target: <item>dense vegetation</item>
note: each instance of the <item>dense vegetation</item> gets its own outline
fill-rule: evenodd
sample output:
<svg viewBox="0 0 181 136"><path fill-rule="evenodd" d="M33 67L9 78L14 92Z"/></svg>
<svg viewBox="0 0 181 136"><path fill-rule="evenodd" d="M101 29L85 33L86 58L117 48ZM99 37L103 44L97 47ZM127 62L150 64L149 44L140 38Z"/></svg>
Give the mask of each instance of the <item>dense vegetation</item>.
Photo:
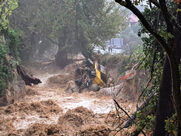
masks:
<svg viewBox="0 0 181 136"><path fill-rule="evenodd" d="M146 9L143 14L134 6L138 4L138 0L133 3L129 0L124 1L120 0L116 0L116 2L132 11L140 20L144 28L142 30L143 33L147 33L147 37L143 38L144 44L144 51L146 56L144 58L145 62L145 66L150 69L151 73L151 80L153 79L154 86L157 87L159 98L158 103L156 115L156 123L154 133L155 136L163 136L168 135L168 132L172 133L172 135L181 135L181 105L180 101L181 97L180 86L180 74L179 70L180 62L180 36L181 38L180 31L181 16L179 10L181 5L179 0L176 6L176 3L167 2L164 0L154 1L150 1L150 7ZM172 125L168 125L168 120L165 129L165 120L169 118L175 111L177 114L177 122L175 126L174 130L170 130L168 126L173 126L173 120ZM162 77L159 81L158 78L159 74L154 75L159 70L163 70ZM158 88L159 83L159 90ZM177 18L177 20L174 19Z"/></svg>
<svg viewBox="0 0 181 136"><path fill-rule="evenodd" d="M127 26L126 16L114 2L108 2L104 0L30 0L5 0L0 2L0 96L5 95L5 91L10 83L13 79L13 75L17 64L22 60L27 63L31 63L37 61L55 61L58 66L66 66L69 62L70 55L81 53L86 57L91 57L94 47L100 46L104 47L107 40L116 36L124 38L129 45L124 45L125 54L112 55L108 54L104 54L101 59L101 63L110 68L117 67L119 74L131 69L134 64L138 64L140 69L150 73L148 82L145 87L141 88L142 93L139 100L145 101L150 95L154 93L149 102L144 108L136 113L136 130L132 135L137 136L144 130L156 136L166 136L170 135L177 136L181 136L181 102L180 79L181 39L181 11L180 13L181 6L180 1L174 2L162 0L157 1L153 0L149 0L150 5L147 5L143 13L138 10L135 5L140 4L137 0L133 2L129 0L115 0L116 2L130 10L140 19L141 28L138 34L143 40L138 40L136 34L138 26L137 24L131 28Z"/></svg>
<svg viewBox="0 0 181 136"><path fill-rule="evenodd" d="M8 84L13 78L13 68L15 68L19 60L19 50L18 52L19 37L17 32L11 28L9 26L8 16L9 16L12 14L13 10L17 8L18 5L16 0L8 1L4 0L6 1L1 2L0 7L1 10L0 11L1 15L0 20L0 96L5 95L5 89L7 89L8 85Z"/></svg>
<svg viewBox="0 0 181 136"><path fill-rule="evenodd" d="M95 46L104 46L105 41L115 36L122 29L124 29L125 23L125 19L119 8L115 8L115 3L106 2L105 0L96 1L82 0L75 0L63 1L55 0L51 1L47 0L46 1L42 0L19 0L19 8L15 12L11 18L11 25L21 31L21 37L24 42L24 47L21 52L21 55L24 60L31 62L35 60L40 60L46 57L46 52L51 50L54 46L54 48L58 47L58 49L55 49L54 54L56 54L56 61L58 65L67 65L62 63L68 63L67 57L68 53L76 54L82 52L85 56L89 56L91 52Z"/></svg>

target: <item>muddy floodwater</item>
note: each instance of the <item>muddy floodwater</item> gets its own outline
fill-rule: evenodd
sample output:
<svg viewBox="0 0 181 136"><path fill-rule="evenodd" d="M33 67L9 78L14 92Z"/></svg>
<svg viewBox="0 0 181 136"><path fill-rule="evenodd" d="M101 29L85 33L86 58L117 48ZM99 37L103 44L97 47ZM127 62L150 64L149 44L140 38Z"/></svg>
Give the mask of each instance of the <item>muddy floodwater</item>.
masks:
<svg viewBox="0 0 181 136"><path fill-rule="evenodd" d="M26 96L15 103L5 107L0 107L0 136L44 136L48 135L61 136L75 136L73 135L92 136L96 135L100 136L113 135L115 134L114 128L115 130L118 125L118 118L115 110L115 106L113 101L111 97L107 96L103 96L95 92L71 93L66 93L65 91L66 83L69 79L69 73L61 72L54 74L50 74L46 73L41 75L38 75L42 82L42 84L36 86L26 87L29 92ZM135 103L120 101L120 105L124 108L131 114L135 109ZM60 82L55 79L55 85L48 83L49 78L53 78L60 74L62 75L66 75L66 79L64 78L59 78ZM128 118L123 114L125 113L120 113L122 116L122 122ZM121 132L116 135L120 136L125 134Z"/></svg>

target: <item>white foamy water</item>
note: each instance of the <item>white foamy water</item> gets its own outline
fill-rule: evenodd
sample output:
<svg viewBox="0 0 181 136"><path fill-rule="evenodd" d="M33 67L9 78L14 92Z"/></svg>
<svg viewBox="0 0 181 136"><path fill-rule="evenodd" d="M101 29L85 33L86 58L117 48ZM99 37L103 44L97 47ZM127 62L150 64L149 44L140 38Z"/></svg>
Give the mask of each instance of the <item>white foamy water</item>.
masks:
<svg viewBox="0 0 181 136"><path fill-rule="evenodd" d="M13 122L13 124L17 130L20 129L26 129L28 128L35 123L46 124L56 124L58 120L59 116L60 115L54 115L47 119L48 118L40 118L39 115L29 115L23 118L19 117Z"/></svg>

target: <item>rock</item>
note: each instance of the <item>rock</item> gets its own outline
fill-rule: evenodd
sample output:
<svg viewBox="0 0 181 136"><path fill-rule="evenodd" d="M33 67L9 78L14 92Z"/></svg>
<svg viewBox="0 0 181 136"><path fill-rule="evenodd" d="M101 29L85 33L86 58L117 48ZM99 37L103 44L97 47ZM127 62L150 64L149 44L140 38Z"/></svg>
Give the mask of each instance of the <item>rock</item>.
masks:
<svg viewBox="0 0 181 136"><path fill-rule="evenodd" d="M92 84L89 89L92 91L96 92L100 90L100 87L96 84Z"/></svg>
<svg viewBox="0 0 181 136"><path fill-rule="evenodd" d="M116 97L120 92L122 88L123 84L122 86L122 82L120 85L112 86L114 87L104 88L100 89L99 93L105 95Z"/></svg>
<svg viewBox="0 0 181 136"><path fill-rule="evenodd" d="M71 93L75 92L79 92L79 89L73 80L70 80L67 84L65 91L66 92Z"/></svg>
<svg viewBox="0 0 181 136"><path fill-rule="evenodd" d="M5 90L5 95L0 98L0 106L6 106L6 105L14 103L15 101L22 97L26 94L25 84L23 80L21 78L16 72L14 75L13 81L10 83L9 84L8 88L9 89Z"/></svg>

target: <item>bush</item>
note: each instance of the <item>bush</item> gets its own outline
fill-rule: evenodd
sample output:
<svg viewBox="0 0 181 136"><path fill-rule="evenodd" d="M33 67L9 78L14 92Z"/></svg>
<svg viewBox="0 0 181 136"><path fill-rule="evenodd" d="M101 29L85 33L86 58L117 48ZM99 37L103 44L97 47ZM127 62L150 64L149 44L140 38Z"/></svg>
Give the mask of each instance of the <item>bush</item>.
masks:
<svg viewBox="0 0 181 136"><path fill-rule="evenodd" d="M118 73L121 74L130 69L131 69L132 65L131 67L132 61L131 57L123 54L116 54L114 55L106 54L102 56L101 59L101 64L102 64L108 68L109 69L113 68L117 68L118 69Z"/></svg>
<svg viewBox="0 0 181 136"><path fill-rule="evenodd" d="M177 126L176 128L177 124L177 115L175 114L173 114L173 116L166 120L165 123L166 123L165 128L168 133L173 136L177 136Z"/></svg>
<svg viewBox="0 0 181 136"><path fill-rule="evenodd" d="M8 30L2 30L0 34L1 37L0 42L0 96L5 95L5 90L7 89L8 85L9 82L12 81L13 76L12 72L13 68L15 68L18 63L19 57L19 53L18 49L19 41L18 33L15 31L11 29L6 29ZM4 39L6 40L3 40Z"/></svg>

